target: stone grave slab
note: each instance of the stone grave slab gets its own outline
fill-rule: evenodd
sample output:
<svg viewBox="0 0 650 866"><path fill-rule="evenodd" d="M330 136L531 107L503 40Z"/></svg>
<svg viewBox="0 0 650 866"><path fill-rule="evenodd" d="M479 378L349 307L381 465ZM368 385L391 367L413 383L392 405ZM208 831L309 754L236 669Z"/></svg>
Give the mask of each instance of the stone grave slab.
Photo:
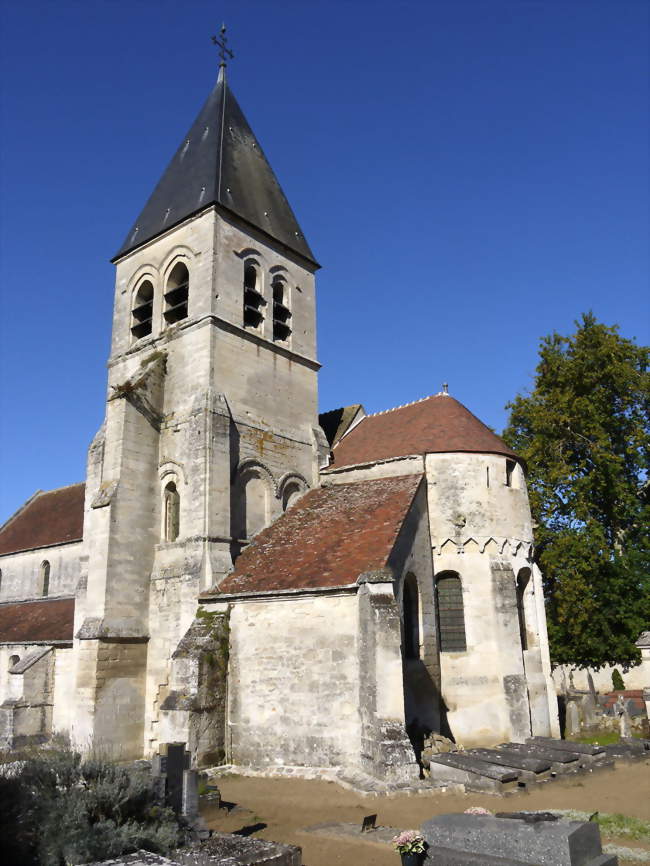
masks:
<svg viewBox="0 0 650 866"><path fill-rule="evenodd" d="M461 783L469 790L501 793L517 787L519 778L519 771L494 764L477 758L458 753L447 753L432 756L429 768L432 780Z"/></svg>
<svg viewBox="0 0 650 866"><path fill-rule="evenodd" d="M215 833L211 838L192 848L176 851L173 856L180 866L302 866L302 851L300 847L235 834Z"/></svg>
<svg viewBox="0 0 650 866"><path fill-rule="evenodd" d="M552 748L563 751L568 751L595 758L599 755L604 754L604 748L591 744L579 743L570 741L541 737L527 738L527 743L547 745Z"/></svg>
<svg viewBox="0 0 650 866"><path fill-rule="evenodd" d="M433 864L446 863L438 854L440 849L481 856L484 863L489 863L488 857L497 858L494 862L503 864L522 863L532 866L616 866L618 859L613 855L603 855L598 825L590 822L573 822L554 820L535 821L528 816L522 818L448 814L434 817L422 825L422 833L429 846L426 862ZM458 865L480 861L458 858Z"/></svg>
<svg viewBox="0 0 650 866"><path fill-rule="evenodd" d="M562 750L558 750L538 744L525 744L510 742L499 745L496 749L501 749L551 762L551 773L560 774L571 772L576 772L582 768L581 760L582 756L577 753L573 753Z"/></svg>
<svg viewBox="0 0 650 866"><path fill-rule="evenodd" d="M467 751L463 754L485 760L502 767L518 770L521 778L527 781L541 781L549 777L551 765L549 761L543 761L538 758L528 757L517 753L494 749L487 749L475 748Z"/></svg>

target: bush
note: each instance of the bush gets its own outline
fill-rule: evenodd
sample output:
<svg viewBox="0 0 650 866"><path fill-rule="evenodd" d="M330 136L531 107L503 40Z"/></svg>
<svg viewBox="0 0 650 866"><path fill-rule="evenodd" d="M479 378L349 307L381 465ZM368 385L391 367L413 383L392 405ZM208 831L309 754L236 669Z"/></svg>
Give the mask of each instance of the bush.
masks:
<svg viewBox="0 0 650 866"><path fill-rule="evenodd" d="M0 778L0 820L5 866L66 866L110 858L143 849L164 855L185 841L184 832L173 812L160 803L148 769L121 767L102 759L92 758L82 760L80 755L67 748L27 758L11 775Z"/></svg>
<svg viewBox="0 0 650 866"><path fill-rule="evenodd" d="M625 689L624 681L621 674L616 667L612 672L612 683L614 691L621 691Z"/></svg>

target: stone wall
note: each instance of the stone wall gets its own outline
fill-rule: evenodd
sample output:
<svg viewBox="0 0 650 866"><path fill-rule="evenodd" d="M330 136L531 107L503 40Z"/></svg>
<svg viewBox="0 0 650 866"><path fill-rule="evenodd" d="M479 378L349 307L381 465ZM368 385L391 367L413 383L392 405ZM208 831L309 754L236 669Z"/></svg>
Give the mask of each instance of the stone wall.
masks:
<svg viewBox="0 0 650 866"><path fill-rule="evenodd" d="M2 574L0 589L0 602L37 598L42 596L41 585L41 566L44 561L50 562L50 576L48 597L75 595L81 572L80 557L82 550L82 541L65 544L4 555L0 557L0 567Z"/></svg>
<svg viewBox="0 0 650 866"><path fill-rule="evenodd" d="M254 767L313 766L331 767L358 765L360 750L360 730L359 711L360 687L357 638L358 630L358 605L356 592L350 594L326 594L278 597L272 600L243 600L234 603L231 614L231 648L228 692L227 757L234 764Z"/></svg>

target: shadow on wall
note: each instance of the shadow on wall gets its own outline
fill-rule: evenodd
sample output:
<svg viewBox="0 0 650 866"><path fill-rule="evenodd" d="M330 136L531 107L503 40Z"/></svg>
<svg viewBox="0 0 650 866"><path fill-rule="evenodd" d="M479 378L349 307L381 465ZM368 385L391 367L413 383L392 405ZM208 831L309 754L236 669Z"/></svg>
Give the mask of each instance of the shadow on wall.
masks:
<svg viewBox="0 0 650 866"><path fill-rule="evenodd" d="M406 730L418 762L420 761L425 737L432 733L439 733L455 742L448 721L448 709L441 694L439 686L432 677L424 662L418 658L404 658L404 682Z"/></svg>

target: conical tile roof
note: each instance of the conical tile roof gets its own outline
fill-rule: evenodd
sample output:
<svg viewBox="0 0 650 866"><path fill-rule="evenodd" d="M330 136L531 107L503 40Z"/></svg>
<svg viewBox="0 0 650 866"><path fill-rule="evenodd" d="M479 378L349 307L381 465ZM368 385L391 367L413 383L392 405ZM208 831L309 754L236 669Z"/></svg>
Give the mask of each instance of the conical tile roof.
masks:
<svg viewBox="0 0 650 866"><path fill-rule="evenodd" d="M446 394L438 394L401 407L365 417L340 439L333 451L334 460L332 468L336 468L404 456L429 453L468 452L501 454L518 460L517 455L492 431L458 401Z"/></svg>
<svg viewBox="0 0 650 866"><path fill-rule="evenodd" d="M272 169L227 83L223 67L215 86L116 255L114 261L192 215L211 205L220 205L316 265L314 257Z"/></svg>

